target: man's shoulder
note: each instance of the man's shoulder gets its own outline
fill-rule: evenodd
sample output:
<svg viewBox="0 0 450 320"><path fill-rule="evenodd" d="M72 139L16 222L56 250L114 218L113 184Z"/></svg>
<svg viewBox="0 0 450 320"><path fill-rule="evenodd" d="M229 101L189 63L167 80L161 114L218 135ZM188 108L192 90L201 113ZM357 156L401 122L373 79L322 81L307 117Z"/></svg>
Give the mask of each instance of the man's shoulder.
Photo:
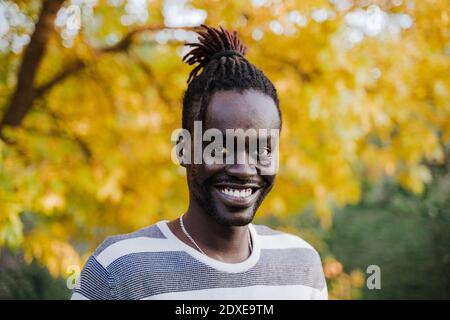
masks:
<svg viewBox="0 0 450 320"><path fill-rule="evenodd" d="M252 224L262 243L262 247L277 249L300 248L305 249L314 253L318 255L317 250L309 243L298 235L288 232L272 228L266 225L258 224Z"/></svg>
<svg viewBox="0 0 450 320"><path fill-rule="evenodd" d="M150 241L154 239L156 240L161 239L166 239L165 235L163 234L158 225L160 223L155 223L150 225L129 233L119 234L110 236L105 239L94 251L93 256L97 258L98 257L105 254L109 250L122 247L129 248L145 240Z"/></svg>
<svg viewBox="0 0 450 320"><path fill-rule="evenodd" d="M308 283L315 288L323 289L326 285L323 273L321 258L317 250L309 243L297 235L292 233L274 229L264 225L253 225L259 239L261 248L265 251L265 256L268 261L274 261L281 262L287 265L296 265L295 270L301 270L304 272L301 274L308 277Z"/></svg>

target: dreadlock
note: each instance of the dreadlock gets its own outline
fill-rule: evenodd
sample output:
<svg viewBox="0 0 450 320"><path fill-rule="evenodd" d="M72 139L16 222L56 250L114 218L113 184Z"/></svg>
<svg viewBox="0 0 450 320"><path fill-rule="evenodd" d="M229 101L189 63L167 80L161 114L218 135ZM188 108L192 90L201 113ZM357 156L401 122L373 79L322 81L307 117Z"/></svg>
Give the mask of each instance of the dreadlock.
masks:
<svg viewBox="0 0 450 320"><path fill-rule="evenodd" d="M222 90L237 90L241 92L248 89L253 89L261 92L271 97L275 103L280 117L280 127L281 125L281 112L279 106L279 99L275 88L271 81L267 78L263 72L245 58L247 48L239 39L236 31L230 32L222 28L218 29L203 24L201 25L205 30L198 32L199 36L199 43L186 43L186 45L194 48L183 57L183 61L191 65L199 63L190 73L187 81L188 86L183 98L182 127L191 131L191 126L195 120L204 120L205 111L212 95L215 91Z"/></svg>

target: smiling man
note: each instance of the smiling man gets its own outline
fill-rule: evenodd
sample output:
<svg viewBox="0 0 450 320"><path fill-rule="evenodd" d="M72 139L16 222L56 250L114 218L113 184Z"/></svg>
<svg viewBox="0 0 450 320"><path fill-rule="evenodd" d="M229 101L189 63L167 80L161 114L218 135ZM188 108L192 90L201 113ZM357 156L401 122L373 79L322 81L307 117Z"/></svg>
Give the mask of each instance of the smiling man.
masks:
<svg viewBox="0 0 450 320"><path fill-rule="evenodd" d="M189 206L185 213L173 221L164 220L130 234L113 236L105 240L88 260L81 274L79 283L71 299L327 299L327 289L319 256L316 250L299 237L252 223L258 208L272 188L277 171L278 133L283 123L276 89L264 73L245 58L246 48L235 33L202 25L206 29L200 33L199 43L187 44L194 47L183 59L190 65L198 63L189 76L183 103L182 126L186 132L197 135L195 124L201 123L201 133L214 132L213 147L201 141L201 157L190 157L198 151L199 143L184 136L176 151L180 164L186 168L189 191Z"/></svg>

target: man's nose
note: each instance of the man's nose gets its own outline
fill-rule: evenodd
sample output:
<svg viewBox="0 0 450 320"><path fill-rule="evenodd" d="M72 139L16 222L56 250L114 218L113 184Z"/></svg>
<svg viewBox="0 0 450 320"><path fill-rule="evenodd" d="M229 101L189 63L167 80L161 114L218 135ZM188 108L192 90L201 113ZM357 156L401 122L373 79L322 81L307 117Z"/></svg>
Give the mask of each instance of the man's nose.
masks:
<svg viewBox="0 0 450 320"><path fill-rule="evenodd" d="M227 173L231 176L234 176L238 178L247 178L255 176L257 173L255 164L252 164L249 160L248 155L239 154L237 158L240 158L238 162L236 158L233 160L235 160L233 164L231 164L227 165L226 169Z"/></svg>
<svg viewBox="0 0 450 320"><path fill-rule="evenodd" d="M237 177L238 178L248 178L257 175L257 173L256 166L247 162L246 163L240 164L237 163L233 164L227 166L226 170L228 174L228 175Z"/></svg>

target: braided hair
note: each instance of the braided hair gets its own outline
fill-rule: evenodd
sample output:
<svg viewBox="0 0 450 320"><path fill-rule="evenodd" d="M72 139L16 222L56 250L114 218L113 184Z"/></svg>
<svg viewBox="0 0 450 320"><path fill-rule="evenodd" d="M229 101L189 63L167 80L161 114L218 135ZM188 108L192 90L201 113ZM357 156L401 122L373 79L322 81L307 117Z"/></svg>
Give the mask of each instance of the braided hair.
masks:
<svg viewBox="0 0 450 320"><path fill-rule="evenodd" d="M236 90L242 93L244 90L253 89L265 94L272 98L276 105L280 119L280 128L281 126L281 112L279 106L279 99L275 88L271 81L267 78L263 72L245 58L247 48L239 39L236 31L230 32L222 28L218 29L202 24L204 30L198 32L199 36L199 43L186 43L186 45L194 48L183 57L183 61L190 65L199 63L190 73L187 81L188 86L183 98L182 127L190 131L193 121L204 121L205 112L213 93L220 90Z"/></svg>

